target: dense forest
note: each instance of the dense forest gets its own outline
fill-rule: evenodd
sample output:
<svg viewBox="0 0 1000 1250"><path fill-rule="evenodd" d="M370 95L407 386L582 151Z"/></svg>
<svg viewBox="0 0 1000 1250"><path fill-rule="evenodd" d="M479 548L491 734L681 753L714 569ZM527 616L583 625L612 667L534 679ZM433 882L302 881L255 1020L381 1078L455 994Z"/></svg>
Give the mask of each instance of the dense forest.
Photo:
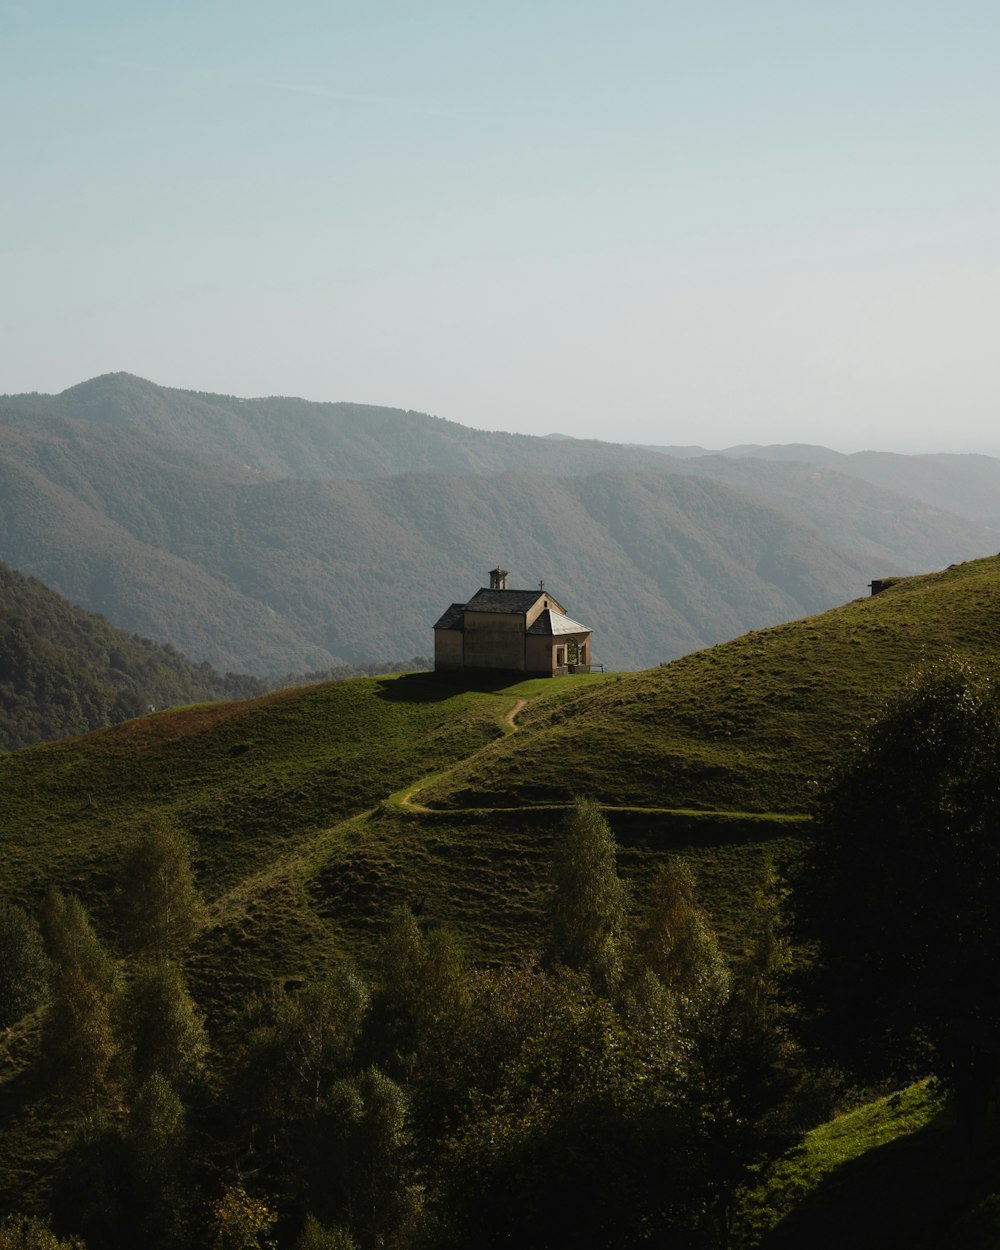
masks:
<svg viewBox="0 0 1000 1250"><path fill-rule="evenodd" d="M667 1230L684 1245L721 1245L735 1219L735 1199L751 1165L783 1146L816 1109L788 1052L773 991L784 948L774 934L771 901L761 893L757 932L743 958L725 961L681 862L663 871L647 913L627 932L627 901L608 828L595 806L581 803L568 820L553 874L549 942L514 966L474 967L464 957L460 935L439 926L424 930L407 907L390 917L372 967L365 975L345 961L318 981L288 981L245 1001L236 1017L209 1030L186 985L183 952L204 919L180 837L165 829L135 844L120 866L115 949L101 942L78 900L50 891L40 913L45 948L23 910L6 908L4 993L8 1024L51 983L39 1022L36 1074L43 1100L76 1137L52 1178L51 1203L57 1229L83 1236L88 1247L243 1245L354 1246L481 1246L638 1245Z"/></svg>

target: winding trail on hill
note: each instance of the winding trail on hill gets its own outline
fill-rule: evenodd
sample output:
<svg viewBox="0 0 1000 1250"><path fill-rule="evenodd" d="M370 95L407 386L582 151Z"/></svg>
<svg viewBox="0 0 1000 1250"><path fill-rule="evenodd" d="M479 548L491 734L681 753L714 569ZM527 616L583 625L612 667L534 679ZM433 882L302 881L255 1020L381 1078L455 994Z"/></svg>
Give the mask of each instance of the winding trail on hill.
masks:
<svg viewBox="0 0 1000 1250"><path fill-rule="evenodd" d="M213 901L209 908L209 928L221 926L231 919L234 911L254 899L263 888L272 890L281 884L288 886L305 879L316 865L322 863L332 846L340 842L345 832L352 827L362 828L367 820L376 813L377 808L372 807L339 820L249 878L244 879ZM390 797L389 802L408 812L427 813L434 811L413 800L414 795L433 781L445 777L455 768L473 758L496 748L509 734L517 731L516 718L529 701L521 696L501 718L504 731L500 737L489 742L475 752L438 773L425 775Z"/></svg>
<svg viewBox="0 0 1000 1250"><path fill-rule="evenodd" d="M262 893L284 889L299 890L306 879L321 864L349 830L360 830L380 809L376 806L349 815L320 830L250 877L242 880L214 900L209 907L209 929L223 926ZM503 728L502 734L439 772L424 775L388 797L382 804L413 814L440 815L440 811L420 803L415 796L433 783L443 779L472 760L498 750L507 737L520 729L516 719L531 700L521 697L497 721ZM727 817L798 825L809 819L801 814L766 814L730 811L712 811L602 804L601 810L657 815L680 814L702 817ZM536 803L505 807L468 809L476 812L530 810L566 811L567 803ZM467 809L448 809L447 815L457 816Z"/></svg>
<svg viewBox="0 0 1000 1250"><path fill-rule="evenodd" d="M365 821L375 815L377 808L368 808L337 821L250 877L246 878L213 901L209 907L209 930L225 924L240 906L245 906L263 890L294 889L325 856L349 828L364 828ZM446 776L459 765L496 748L508 736L517 731L516 718L527 704L527 699L518 699L500 718L500 724L505 727L501 735L438 773L427 774L389 797L389 803L403 810L418 813L431 813L432 809L414 801L414 796L433 781Z"/></svg>
<svg viewBox="0 0 1000 1250"><path fill-rule="evenodd" d="M510 727L511 731L515 731L518 728L514 720L520 712L527 704L528 700L522 697L518 699L514 706L507 712L503 718L504 722Z"/></svg>
<svg viewBox="0 0 1000 1250"><path fill-rule="evenodd" d="M503 736L486 744L474 753L441 772L424 776L394 796L390 800L407 812L428 813L433 810L415 801L414 796L433 782L445 777L456 768L479 756L494 750L509 734L517 731L516 718L528 703L526 698L520 697L501 719L507 729Z"/></svg>

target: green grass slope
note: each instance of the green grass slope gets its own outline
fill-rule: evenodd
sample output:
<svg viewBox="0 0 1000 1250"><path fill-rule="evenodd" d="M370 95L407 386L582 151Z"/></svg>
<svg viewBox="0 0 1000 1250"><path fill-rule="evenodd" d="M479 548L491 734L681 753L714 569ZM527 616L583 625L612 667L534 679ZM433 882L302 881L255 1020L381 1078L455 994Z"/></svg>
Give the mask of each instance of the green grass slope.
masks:
<svg viewBox="0 0 1000 1250"><path fill-rule="evenodd" d="M953 650L992 664L1000 643L1000 559L989 559L898 582L880 596L733 641L644 673L509 683L503 676L475 688L424 674L365 679L155 715L86 737L22 751L0 760L5 803L0 819L0 894L29 901L48 881L80 891L105 924L114 925L109 889L124 842L155 820L172 820L194 837L198 876L214 916L198 952L209 993L220 975L242 985L306 970L345 946L365 957L393 904L405 900L466 931L476 954L488 958L538 946L544 905L548 848L563 807L576 794L591 794L605 805L638 897L664 851L680 851L696 862L705 898L725 936L738 932L743 901L764 858L782 858L800 835L815 787L880 701L917 663ZM502 719L522 699L515 733Z"/></svg>
<svg viewBox="0 0 1000 1250"><path fill-rule="evenodd" d="M80 892L113 937L113 875L127 839L159 819L175 822L194 838L198 879L210 905L211 923L199 941L193 966L207 1006L226 1016L242 991L277 977L307 975L341 949L367 958L393 905L402 901L465 932L475 957L498 958L537 948L542 936L549 849L565 804L579 792L604 803L638 902L664 852L681 852L695 862L705 900L727 941L736 940L746 899L766 858L781 860L801 837L814 788L877 704L918 662L954 650L993 664L999 641L1000 560L989 559L898 582L882 595L741 639L644 673L511 683L502 677L473 686L422 674L357 680L284 692L238 704L206 705L155 715L86 737L21 751L0 760L0 895L28 902L49 882ZM523 700L515 732L503 718Z"/></svg>
<svg viewBox="0 0 1000 1250"><path fill-rule="evenodd" d="M503 717L518 701L517 687L485 684L479 690L436 680L431 674L409 674L301 688L238 703L208 704L156 714L82 737L17 751L0 759L0 782L6 798L0 814L0 897L33 904L49 883L80 894L107 935L114 937L114 875L128 841L157 822L168 820L193 838L197 879L213 913L197 959L208 999L223 1011L233 991L322 961L351 935L350 920L374 911L381 923L395 892L380 889L385 863L403 859L407 898L420 888L404 859L409 852L378 834L377 808L408 782L443 769L505 735ZM332 883L330 875L338 854L348 863L349 874ZM338 894L349 898L343 918L330 909ZM548 683L556 696L569 692L570 684ZM363 814L374 808L374 833Z"/></svg>
<svg viewBox="0 0 1000 1250"><path fill-rule="evenodd" d="M425 673L354 680L286 691L236 703L203 704L152 715L85 736L18 751L0 759L5 803L0 818L0 893L20 897L43 875L69 889L81 884L86 901L105 911L104 879L126 839L159 820L175 821L195 836L200 884L214 898L321 826L344 819L385 798L408 778L456 760L504 732L499 719L514 700L504 694L442 686Z"/></svg>
<svg viewBox="0 0 1000 1250"><path fill-rule="evenodd" d="M880 595L855 601L820 615L749 634L650 671L622 676L553 710L539 704L521 719L526 731L489 756L474 761L423 793L422 802L434 808L509 807L566 800L581 792L615 807L672 808L752 813L805 811L828 770L879 704L914 666L953 651L995 668L1000 650L1000 558L991 557L923 576L900 579Z"/></svg>
<svg viewBox="0 0 1000 1250"><path fill-rule="evenodd" d="M817 1127L764 1174L758 1187L748 1195L738 1220L739 1244L770 1250L838 1250L849 1245L854 1250L883 1250L887 1247L905 1247L909 1250L994 1250L1000 1231L1000 1196L996 1192L996 1153L973 1154L957 1133L952 1115L939 1090L927 1081L864 1105Z"/></svg>

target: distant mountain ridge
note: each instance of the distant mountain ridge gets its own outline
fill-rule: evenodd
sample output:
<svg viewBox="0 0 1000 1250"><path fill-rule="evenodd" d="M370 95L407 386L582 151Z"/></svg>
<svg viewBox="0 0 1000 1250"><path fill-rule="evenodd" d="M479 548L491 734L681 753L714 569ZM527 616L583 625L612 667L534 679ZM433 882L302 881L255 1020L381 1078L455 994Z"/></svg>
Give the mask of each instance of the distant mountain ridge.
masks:
<svg viewBox="0 0 1000 1250"><path fill-rule="evenodd" d="M892 491L982 525L993 527L1000 525L1000 459L982 454L931 453L907 455L875 451L841 453L822 446L807 444L759 445L744 444L713 452L699 447L651 447L647 449L674 459L701 461L723 457L730 460L767 461L785 465L792 463L811 465L860 479L880 489Z"/></svg>
<svg viewBox="0 0 1000 1250"><path fill-rule="evenodd" d="M825 466L758 456L679 456L591 441L483 432L419 413L349 404L315 404L293 399L246 400L167 388L113 373L58 394L0 398L0 557L130 631L171 641L187 654L223 669L269 674L320 669L430 651L432 623L449 602L470 596L499 558L511 569L511 581L533 586L542 577L595 633L595 657L615 668L643 667L756 628L821 610L863 593L869 580L995 552L1000 530Z"/></svg>
<svg viewBox="0 0 1000 1250"><path fill-rule="evenodd" d="M598 442L570 439L554 442L533 436L478 430L420 412L352 403L321 403L286 397L244 399L163 387L128 374L116 373L89 380L54 396L30 394L0 397L0 404L26 412L67 417L92 425L135 431L198 454L222 456L259 473L280 477L342 479L388 476L409 471L463 475L521 471L566 475L616 468L644 468L648 454Z"/></svg>

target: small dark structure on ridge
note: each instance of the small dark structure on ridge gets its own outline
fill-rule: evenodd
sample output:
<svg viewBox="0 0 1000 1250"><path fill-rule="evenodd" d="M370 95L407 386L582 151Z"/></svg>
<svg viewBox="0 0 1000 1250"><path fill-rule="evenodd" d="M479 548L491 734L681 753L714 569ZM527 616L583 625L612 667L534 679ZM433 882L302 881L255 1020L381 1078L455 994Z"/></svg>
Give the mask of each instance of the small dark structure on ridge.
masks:
<svg viewBox="0 0 1000 1250"><path fill-rule="evenodd" d="M452 604L435 624L435 671L454 671L472 669L508 670L551 676L590 671L590 630L566 615L565 607L540 584L537 590L507 589L508 570L498 567L490 571L489 588L480 588L468 602Z"/></svg>

